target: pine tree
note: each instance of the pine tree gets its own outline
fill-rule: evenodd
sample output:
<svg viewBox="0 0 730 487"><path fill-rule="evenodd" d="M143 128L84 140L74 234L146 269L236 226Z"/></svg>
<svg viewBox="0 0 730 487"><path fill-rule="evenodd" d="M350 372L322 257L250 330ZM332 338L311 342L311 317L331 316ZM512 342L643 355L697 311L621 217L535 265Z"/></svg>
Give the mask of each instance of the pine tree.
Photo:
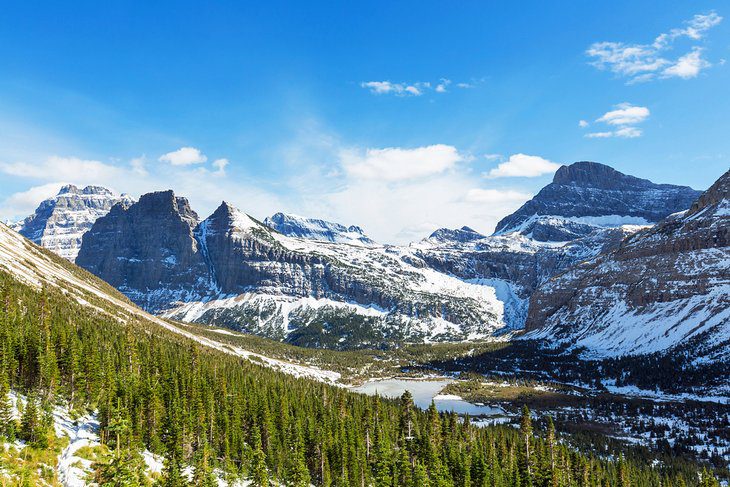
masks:
<svg viewBox="0 0 730 487"><path fill-rule="evenodd" d="M266 463L266 457L262 447L261 437L258 428L254 426L252 435L253 437L253 450L251 460L251 478L252 484L256 487L268 487L270 486L268 471Z"/></svg>
<svg viewBox="0 0 730 487"><path fill-rule="evenodd" d="M0 436L11 442L15 440L16 436L16 421L13 415L12 407L9 392L9 387L7 377L3 372L1 377L0 375Z"/></svg>
<svg viewBox="0 0 730 487"><path fill-rule="evenodd" d="M548 415L547 422L547 428L546 441L548 445L549 450L550 464L551 471L555 471L555 451L556 437L555 428L552 417Z"/></svg>
<svg viewBox="0 0 730 487"><path fill-rule="evenodd" d="M304 452L304 446L299 429L295 423L291 430L289 444L289 457L288 480L287 485L291 487L309 487L310 483L310 475L306 463Z"/></svg>
<svg viewBox="0 0 730 487"><path fill-rule="evenodd" d="M32 394L28 396L21 419L21 423L20 438L27 442L32 444L38 441L41 433L41 426L38 408L36 401L35 396Z"/></svg>
<svg viewBox="0 0 730 487"><path fill-rule="evenodd" d="M414 438L414 404L412 394L406 390L402 395L400 399L400 420L401 436L406 440L410 440Z"/></svg>
<svg viewBox="0 0 730 487"><path fill-rule="evenodd" d="M194 467L192 485L196 487L217 487L218 483L213 471L213 469L210 461L211 453L210 449L207 443L204 443L198 450L195 455L194 462Z"/></svg>
<svg viewBox="0 0 730 487"><path fill-rule="evenodd" d="M524 478L526 486L532 486L532 452L530 447L531 443L532 427L531 413L526 404L523 407L520 425L520 430L524 445Z"/></svg>
<svg viewBox="0 0 730 487"><path fill-rule="evenodd" d="M108 463L94 464L94 481L101 487L141 487L147 485L144 473L146 466L141 456L137 451L130 449L123 449L115 452L112 458Z"/></svg>

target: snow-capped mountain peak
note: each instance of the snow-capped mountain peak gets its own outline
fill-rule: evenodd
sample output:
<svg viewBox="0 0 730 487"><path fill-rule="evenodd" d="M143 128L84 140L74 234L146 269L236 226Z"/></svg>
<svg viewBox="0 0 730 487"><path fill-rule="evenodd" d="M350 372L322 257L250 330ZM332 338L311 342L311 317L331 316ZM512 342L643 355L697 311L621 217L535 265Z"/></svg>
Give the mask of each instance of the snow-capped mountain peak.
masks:
<svg viewBox="0 0 730 487"><path fill-rule="evenodd" d="M467 226L462 227L457 229L441 228L435 231L423 241L426 243L445 244L452 243L464 243L484 238L486 236Z"/></svg>
<svg viewBox="0 0 730 487"><path fill-rule="evenodd" d="M701 193L689 187L654 183L647 180L624 174L608 166L594 162L582 161L558 169L552 182L514 213L501 220L494 231L496 235L518 232L540 241L568 241L585 236L600 228L615 227L628 224L635 225L650 225L677 211L685 210Z"/></svg>
<svg viewBox="0 0 730 487"><path fill-rule="evenodd" d="M347 226L341 224L320 219L308 218L279 212L265 219L264 224L284 235L320 241L370 246L377 245L375 241L368 237L360 227L355 225Z"/></svg>
<svg viewBox="0 0 730 487"><path fill-rule="evenodd" d="M100 186L88 186L80 188L72 184L62 186L57 195L41 202L34 214L15 224L12 228L36 243L51 250L70 261L74 261L79 251L83 235L99 217L106 215L113 206L118 203L128 205L133 202L132 198L127 194L118 195L111 190Z"/></svg>

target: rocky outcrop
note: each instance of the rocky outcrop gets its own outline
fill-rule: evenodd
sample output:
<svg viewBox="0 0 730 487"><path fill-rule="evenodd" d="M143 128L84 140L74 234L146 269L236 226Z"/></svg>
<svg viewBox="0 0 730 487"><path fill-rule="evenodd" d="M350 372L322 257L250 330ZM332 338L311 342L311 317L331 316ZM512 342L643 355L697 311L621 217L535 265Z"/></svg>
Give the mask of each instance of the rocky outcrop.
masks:
<svg viewBox="0 0 730 487"><path fill-rule="evenodd" d="M579 265L548 281L532 295L526 327L531 337L549 337L551 341L565 342L587 348L593 353L601 355L617 355L643 353L679 347L701 360L713 360L730 357L730 223L730 170L695 201L688 211L670 216L653 227L642 231L628 238L617 248Z"/></svg>
<svg viewBox="0 0 730 487"><path fill-rule="evenodd" d="M130 206L123 204L116 204L107 215L98 219L83 237L83 243L75 263L100 277L126 294L136 303L149 310L155 310L172 302L194 299L207 294L213 284L203 254L198 251L198 244L193 232L198 223L198 217L185 198L176 197L171 190L143 195L138 202Z"/></svg>
<svg viewBox="0 0 730 487"><path fill-rule="evenodd" d="M76 258L80 248L83 234L90 229L94 222L100 217L106 215L113 206L121 201L131 205L132 199L126 195L116 195L111 190L98 186L87 186L83 188L79 188L73 185L66 185L61 188L57 195L41 202L34 214L28 217L14 227L20 234L36 243L73 262Z"/></svg>
<svg viewBox="0 0 730 487"><path fill-rule="evenodd" d="M689 187L656 183L624 174L608 166L593 162L577 162L558 169L552 182L514 213L499 222L494 233L498 235L517 232L539 241L567 241L587 235L601 227L615 227L624 224L652 224L673 213L685 210L701 193Z"/></svg>
<svg viewBox="0 0 730 487"><path fill-rule="evenodd" d="M377 245L376 242L369 238L359 226L352 225L348 227L341 224L319 219L307 218L289 214L277 213L266 218L263 223L270 228L284 235L308 239L318 241L338 243L345 243L370 246Z"/></svg>
<svg viewBox="0 0 730 487"><path fill-rule="evenodd" d="M433 232L426 240L430 243L437 244L464 243L485 238L486 236L464 225L463 227L456 229L441 228Z"/></svg>

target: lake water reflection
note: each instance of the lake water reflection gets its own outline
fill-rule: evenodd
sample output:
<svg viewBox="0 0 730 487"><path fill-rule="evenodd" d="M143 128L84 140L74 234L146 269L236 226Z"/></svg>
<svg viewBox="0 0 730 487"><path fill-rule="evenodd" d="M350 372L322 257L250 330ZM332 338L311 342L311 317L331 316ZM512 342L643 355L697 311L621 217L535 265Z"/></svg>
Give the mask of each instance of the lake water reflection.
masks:
<svg viewBox="0 0 730 487"><path fill-rule="evenodd" d="M472 416L483 415L491 416L504 415L505 413L501 408L482 405L473 404L463 400L447 396L439 397L440 391L453 380L448 379L430 380L396 379L382 379L368 382L353 389L354 391L370 395L377 393L384 397L393 398L400 397L406 389L411 392L415 404L422 409L427 409L433 399L438 411L449 412L453 411L459 414L468 414Z"/></svg>

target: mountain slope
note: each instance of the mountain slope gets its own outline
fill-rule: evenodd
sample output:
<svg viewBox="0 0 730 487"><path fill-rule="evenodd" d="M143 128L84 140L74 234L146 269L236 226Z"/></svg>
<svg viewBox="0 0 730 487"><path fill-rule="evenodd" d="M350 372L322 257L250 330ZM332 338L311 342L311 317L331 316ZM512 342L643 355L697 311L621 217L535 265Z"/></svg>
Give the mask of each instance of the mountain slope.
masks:
<svg viewBox="0 0 730 487"><path fill-rule="evenodd" d="M38 244L73 262L80 249L83 235L99 217L106 215L113 206L120 202L131 205L132 199L126 195L116 196L111 190L98 186L87 186L81 189L73 185L67 185L61 188L57 195L40 203L35 213L16 225L15 229L24 236Z"/></svg>
<svg viewBox="0 0 730 487"><path fill-rule="evenodd" d="M670 216L655 226L629 237L616 249L583 263L546 283L531 298L527 329L531 338L543 338L587 348L590 353L600 356L646 353L674 349L682 350L700 361L730 360L730 170L692 204L689 211Z"/></svg>
<svg viewBox="0 0 730 487"><path fill-rule="evenodd" d="M339 378L339 374L271 358L207 338L199 336L142 310L132 303L121 293L105 282L81 268L71 264L47 250L35 245L0 222L0 271L9 273L15 279L36 289L48 287L61 291L66 297L87 308L96 311L121 323L141 322L150 333L157 328L190 339L212 349L246 359L300 377L308 377L327 382L336 382Z"/></svg>
<svg viewBox="0 0 730 487"><path fill-rule="evenodd" d="M558 169L552 182L514 213L501 220L497 225L495 235L518 232L539 241L568 241L586 235L602 227L615 227L625 224L641 225L652 224L673 213L687 209L701 193L689 187L655 183L619 172L608 166L593 162L578 162Z"/></svg>

